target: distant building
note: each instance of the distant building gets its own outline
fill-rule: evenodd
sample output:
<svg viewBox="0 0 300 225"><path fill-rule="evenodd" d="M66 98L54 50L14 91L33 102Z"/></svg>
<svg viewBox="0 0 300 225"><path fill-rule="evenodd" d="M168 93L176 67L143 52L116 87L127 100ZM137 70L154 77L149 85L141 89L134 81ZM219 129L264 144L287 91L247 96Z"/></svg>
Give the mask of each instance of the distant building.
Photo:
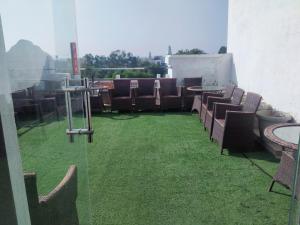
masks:
<svg viewBox="0 0 300 225"><path fill-rule="evenodd" d="M163 56L154 56L153 58L153 62L156 64L160 65L164 65L165 63L165 57Z"/></svg>
<svg viewBox="0 0 300 225"><path fill-rule="evenodd" d="M172 50L170 44L168 47L168 55L172 55Z"/></svg>

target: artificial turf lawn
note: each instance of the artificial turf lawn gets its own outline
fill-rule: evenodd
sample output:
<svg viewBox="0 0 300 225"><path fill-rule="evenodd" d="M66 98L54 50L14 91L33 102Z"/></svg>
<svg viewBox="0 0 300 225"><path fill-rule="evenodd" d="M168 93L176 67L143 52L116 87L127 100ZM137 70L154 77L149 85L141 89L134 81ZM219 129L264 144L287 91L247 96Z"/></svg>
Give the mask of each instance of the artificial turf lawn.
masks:
<svg viewBox="0 0 300 225"><path fill-rule="evenodd" d="M220 155L218 144L209 141L207 132L204 131L196 115L188 113L142 113L138 114L102 114L94 116L93 121L94 131L94 142L90 144L85 144L85 137L77 138L74 144L69 144L64 132L67 124L63 121L50 123L35 127L19 137L23 161L23 165L26 171L36 171L38 175L38 188L40 193L44 194L51 190L64 175L69 164L76 163L79 169L79 194L78 207L82 224L86 224L89 216L88 189L90 193L91 215L92 225L176 225L219 224L238 225L247 224L264 225L287 224L290 199L290 192L278 184L274 185L274 192L266 192L271 180L267 174L271 175L275 173L278 163L271 155L265 152L259 152L247 153L248 160L242 154L225 151L225 155ZM87 171L89 175L89 185L87 177ZM258 166L266 172L264 174ZM86 155L88 160L86 164Z"/></svg>

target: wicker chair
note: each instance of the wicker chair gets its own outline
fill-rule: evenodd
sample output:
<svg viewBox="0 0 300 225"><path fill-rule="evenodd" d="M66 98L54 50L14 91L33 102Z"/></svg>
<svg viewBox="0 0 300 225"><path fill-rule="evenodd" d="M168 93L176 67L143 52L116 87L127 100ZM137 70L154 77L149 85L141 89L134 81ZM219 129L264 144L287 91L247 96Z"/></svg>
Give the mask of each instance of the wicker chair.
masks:
<svg viewBox="0 0 300 225"><path fill-rule="evenodd" d="M55 189L46 196L38 197L38 194L36 182L36 173L29 173L25 174L25 180L27 196L30 214L32 225L79 225L78 215L76 206L77 192L77 170L76 166L72 165L69 169L65 177Z"/></svg>
<svg viewBox="0 0 300 225"><path fill-rule="evenodd" d="M160 80L160 87L159 92L160 102L160 106L162 110L175 109L181 109L182 105L181 104L181 87L177 87L176 84L176 78L163 78L161 79Z"/></svg>
<svg viewBox="0 0 300 225"><path fill-rule="evenodd" d="M292 191L293 187L293 183L295 178L295 167L297 162L296 160L296 156L297 152L293 150L291 151L288 150L283 152L280 160L279 166L277 170L275 175L273 176L271 184L269 188L269 192L271 192L275 183L276 182L282 185L287 188L291 189ZM299 200L300 194L300 177L298 174L297 179L296 186L294 191L295 193L296 199Z"/></svg>
<svg viewBox="0 0 300 225"><path fill-rule="evenodd" d="M207 109L207 103L208 97L218 97L229 100L229 102L233 94L234 90L236 86L231 84L227 86L224 92L224 93L203 92L202 96L203 101L201 101L201 106L199 112L200 118L203 123L205 121L205 117Z"/></svg>
<svg viewBox="0 0 300 225"><path fill-rule="evenodd" d="M256 113L261 101L261 96L255 93L248 92L245 101L243 105L237 105L222 103L215 103L214 110L214 121L212 134L212 138L218 142L220 146L222 155L224 148L239 149L249 149L253 147L254 141L254 137L253 130L254 120Z"/></svg>
<svg viewBox="0 0 300 225"><path fill-rule="evenodd" d="M194 86L202 86L202 77L196 77L194 78L184 78L183 82L184 84L182 92L183 100L184 109L190 111L192 108L193 103L195 95L195 93L186 89L189 87Z"/></svg>
<svg viewBox="0 0 300 225"><path fill-rule="evenodd" d="M127 79L117 79L113 81L114 85L114 88L109 90L110 94L111 102L111 109L112 111L116 110L121 111L131 111L132 109L132 95L130 86L131 80Z"/></svg>
<svg viewBox="0 0 300 225"><path fill-rule="evenodd" d="M235 105L240 105L241 102L243 98L244 92L244 90L239 88L235 88L233 92L232 98L228 98L224 97L223 98L217 97L208 96L207 103L205 109L206 112L204 122L204 127L206 130L207 128L210 133L210 137L211 139L213 125L214 119L214 112L213 108L215 103L229 103Z"/></svg>
<svg viewBox="0 0 300 225"><path fill-rule="evenodd" d="M138 87L139 88L135 89L135 109L140 110L155 110L156 108L156 92L154 87L155 79L150 79L152 78L148 79L138 79Z"/></svg>
<svg viewBox="0 0 300 225"><path fill-rule="evenodd" d="M91 112L93 113L102 112L104 107L103 106L103 102L101 93L100 91L95 95L91 95L90 98Z"/></svg>

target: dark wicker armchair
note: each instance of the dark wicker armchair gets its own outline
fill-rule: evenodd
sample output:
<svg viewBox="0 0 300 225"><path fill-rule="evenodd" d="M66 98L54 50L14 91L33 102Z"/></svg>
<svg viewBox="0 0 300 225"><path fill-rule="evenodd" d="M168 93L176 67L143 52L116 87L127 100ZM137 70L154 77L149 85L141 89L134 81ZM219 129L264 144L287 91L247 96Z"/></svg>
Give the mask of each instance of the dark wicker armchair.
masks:
<svg viewBox="0 0 300 225"><path fill-rule="evenodd" d="M270 190L271 192L275 182L277 182L281 184L286 187L291 189L292 186L292 182L295 170L294 165L295 167L295 152L284 151L282 154L279 166L275 175L273 176L271 184L269 188L269 192Z"/></svg>
<svg viewBox="0 0 300 225"><path fill-rule="evenodd" d="M135 109L140 110L155 110L156 108L156 93L154 85L155 81L155 79L139 79L138 82L138 87L139 88L135 89Z"/></svg>
<svg viewBox="0 0 300 225"><path fill-rule="evenodd" d="M77 193L77 168L73 164L68 170L67 174L57 187L51 192L47 196L43 196L39 197L38 194L36 182L36 173L29 173L25 174L25 180L27 196L30 214L32 225L73 225L79 225L78 213L76 205Z"/></svg>
<svg viewBox="0 0 300 225"><path fill-rule="evenodd" d="M91 110L92 113L102 112L104 107L103 104L102 95L100 91L97 94L93 95L90 96L90 100Z"/></svg>
<svg viewBox="0 0 300 225"><path fill-rule="evenodd" d="M183 101L184 109L190 111L192 108L193 103L195 95L195 93L186 89L189 87L194 86L202 86L202 77L196 77L194 78L184 78L183 82L183 84L184 82L182 91Z"/></svg>
<svg viewBox="0 0 300 225"><path fill-rule="evenodd" d="M202 98L200 110L197 112L199 112L201 121L203 122L205 121L205 117L207 109L207 105L208 97L217 97L225 99L227 99L229 102L233 94L234 90L236 86L231 84L229 85L228 85L224 91L224 93L205 92L202 94Z"/></svg>
<svg viewBox="0 0 300 225"><path fill-rule="evenodd" d="M121 111L131 111L132 109L132 95L130 86L131 80L127 79L116 79L112 82L114 83L114 88L110 90L111 105L111 109L112 111L116 110Z"/></svg>
<svg viewBox="0 0 300 225"><path fill-rule="evenodd" d="M214 110L214 121L212 134L212 138L218 142L220 146L222 155L224 148L237 149L252 149L254 142L254 137L253 130L254 120L256 113L261 101L261 96L255 93L248 92L245 101L243 105L237 105L222 103L215 103Z"/></svg>
<svg viewBox="0 0 300 225"><path fill-rule="evenodd" d="M214 119L214 112L213 108L215 103L229 103L235 105L240 105L241 102L243 98L244 92L244 90L239 88L235 88L233 92L232 97L230 98L222 97L224 98L210 96L208 97L207 102L205 109L206 112L204 120L204 128L207 129L210 133L210 137L211 139L213 125Z"/></svg>
<svg viewBox="0 0 300 225"><path fill-rule="evenodd" d="M159 91L160 101L160 106L162 110L175 109L181 109L182 105L181 104L181 87L177 87L176 84L176 78L162 78L164 79L160 79L160 87Z"/></svg>

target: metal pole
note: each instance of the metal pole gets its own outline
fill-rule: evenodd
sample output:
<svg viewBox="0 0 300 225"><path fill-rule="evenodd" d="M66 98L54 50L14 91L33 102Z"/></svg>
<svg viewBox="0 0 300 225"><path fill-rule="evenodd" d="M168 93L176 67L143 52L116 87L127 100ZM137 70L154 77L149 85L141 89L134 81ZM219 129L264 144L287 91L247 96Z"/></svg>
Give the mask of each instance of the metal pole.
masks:
<svg viewBox="0 0 300 225"><path fill-rule="evenodd" d="M85 98L85 108L86 118L87 128L89 132L88 137L88 142L91 143L92 141L92 131L91 114L90 97L90 92L87 90L86 90L84 94ZM89 82L88 78L84 78L84 82L85 88L88 89Z"/></svg>
<svg viewBox="0 0 300 225"><path fill-rule="evenodd" d="M69 131L71 132L73 128L72 111L71 101L71 97L70 92L66 91L65 94L66 110L68 125ZM72 134L69 134L69 141L73 143L74 142L74 138ZM69 80L70 79L66 78L66 82L65 85L67 89L69 86Z"/></svg>

